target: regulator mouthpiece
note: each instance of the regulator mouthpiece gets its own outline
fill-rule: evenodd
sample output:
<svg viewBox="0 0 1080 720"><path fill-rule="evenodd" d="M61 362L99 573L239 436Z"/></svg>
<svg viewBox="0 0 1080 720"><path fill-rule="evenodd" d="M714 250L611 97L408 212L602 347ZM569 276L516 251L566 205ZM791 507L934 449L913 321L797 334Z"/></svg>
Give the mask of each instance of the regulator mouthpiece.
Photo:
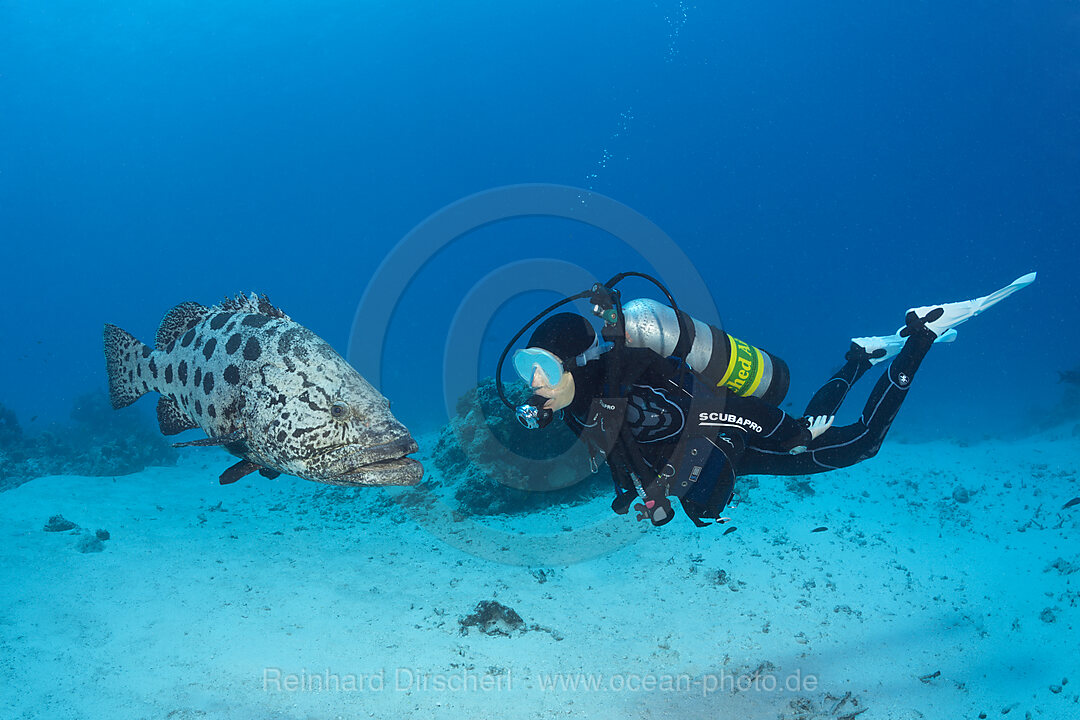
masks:
<svg viewBox="0 0 1080 720"><path fill-rule="evenodd" d="M541 429L550 424L554 414L551 410L542 407L548 399L538 395L533 395L524 404L517 407L515 413L518 420L525 428L532 430Z"/></svg>

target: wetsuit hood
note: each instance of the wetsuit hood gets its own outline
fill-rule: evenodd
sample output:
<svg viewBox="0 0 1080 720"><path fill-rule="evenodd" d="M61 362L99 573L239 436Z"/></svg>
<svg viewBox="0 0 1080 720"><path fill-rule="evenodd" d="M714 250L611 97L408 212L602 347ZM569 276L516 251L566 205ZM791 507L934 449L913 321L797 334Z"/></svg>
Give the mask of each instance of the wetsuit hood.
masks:
<svg viewBox="0 0 1080 720"><path fill-rule="evenodd" d="M560 313L550 317L540 324L532 334L528 342L528 347L541 348L552 353L562 361L565 367L569 368L573 366L572 360L593 346L596 340L596 333L587 319L574 313Z"/></svg>

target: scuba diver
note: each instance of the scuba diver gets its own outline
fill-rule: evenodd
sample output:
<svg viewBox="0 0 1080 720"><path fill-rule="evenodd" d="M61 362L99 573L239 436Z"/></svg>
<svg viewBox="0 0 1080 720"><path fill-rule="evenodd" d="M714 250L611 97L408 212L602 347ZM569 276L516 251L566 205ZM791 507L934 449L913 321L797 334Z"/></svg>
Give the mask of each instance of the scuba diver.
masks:
<svg viewBox="0 0 1080 720"><path fill-rule="evenodd" d="M850 466L876 455L924 357L934 343L954 341L957 327L1035 280L1034 272L989 295L966 301L913 308L907 311L904 326L891 336L853 338L843 366L814 394L801 417L794 418L779 407L788 390L789 372L783 360L682 312L666 288L652 277L639 273L623 273L546 308L510 339L499 360L496 372L498 394L526 428L541 429L560 411L565 424L588 446L593 473L606 460L616 487L612 510L625 515L636 500L637 519L663 526L674 516L670 499L678 499L685 513L700 527L729 520L720 515L733 496L736 478L745 475L807 475ZM516 372L535 392L524 404L515 407L505 398L500 372L511 347L532 325L562 305L586 297L605 323L599 336L587 318L567 311L547 317L512 358ZM854 424L833 427L835 415L854 383L876 364L890 361ZM615 285L629 275L652 281L668 299L668 305L649 299L637 299L623 305Z"/></svg>

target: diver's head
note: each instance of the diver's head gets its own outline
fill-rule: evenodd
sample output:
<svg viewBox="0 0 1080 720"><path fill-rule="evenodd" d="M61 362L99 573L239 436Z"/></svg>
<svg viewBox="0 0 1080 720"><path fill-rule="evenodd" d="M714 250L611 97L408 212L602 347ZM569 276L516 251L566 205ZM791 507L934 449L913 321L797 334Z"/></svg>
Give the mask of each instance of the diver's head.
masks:
<svg viewBox="0 0 1080 720"><path fill-rule="evenodd" d="M514 364L518 373L533 389L537 396L544 398L543 410L558 411L570 405L574 398L576 389L573 374L569 371L579 364L578 359L596 343L596 334L590 323L582 316L572 313L559 313L547 319L536 328L529 340L528 347L515 353Z"/></svg>

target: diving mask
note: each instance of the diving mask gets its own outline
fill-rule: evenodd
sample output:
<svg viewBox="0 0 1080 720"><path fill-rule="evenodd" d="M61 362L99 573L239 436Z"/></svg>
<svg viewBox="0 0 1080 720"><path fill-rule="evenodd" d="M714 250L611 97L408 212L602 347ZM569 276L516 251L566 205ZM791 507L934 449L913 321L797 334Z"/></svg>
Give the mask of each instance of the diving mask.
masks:
<svg viewBox="0 0 1080 720"><path fill-rule="evenodd" d="M519 376L528 384L532 386L537 369L543 374L542 385L553 387L562 380L564 370L562 361L551 352L540 348L526 348L517 350L513 357L514 368Z"/></svg>

